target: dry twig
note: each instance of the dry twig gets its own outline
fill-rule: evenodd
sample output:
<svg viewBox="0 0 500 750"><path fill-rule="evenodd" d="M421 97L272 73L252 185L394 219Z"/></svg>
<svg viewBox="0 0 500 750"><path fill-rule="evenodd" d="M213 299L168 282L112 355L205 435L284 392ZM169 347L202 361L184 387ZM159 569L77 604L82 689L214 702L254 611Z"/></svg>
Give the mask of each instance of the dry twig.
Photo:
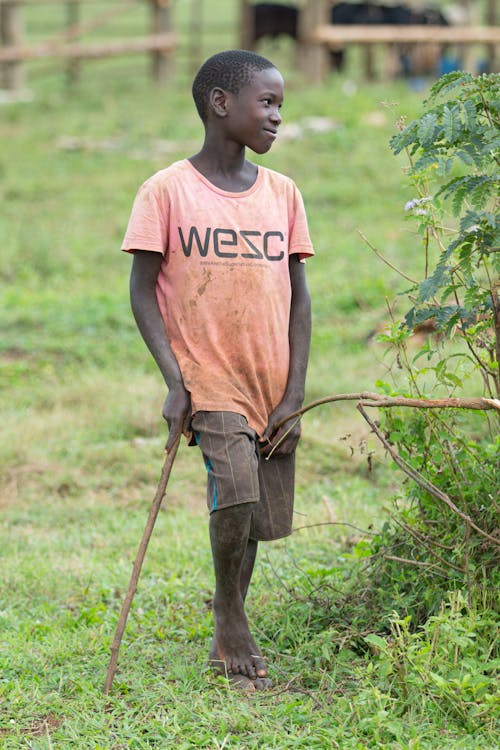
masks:
<svg viewBox="0 0 500 750"><path fill-rule="evenodd" d="M413 467L400 456L396 452L375 423L368 416L363 407L363 403L359 402L357 408L384 446L398 466L411 478L431 495L445 503L450 509L460 517L480 534L496 545L500 547L500 538L496 538L476 525L471 517L459 509L445 493L424 477Z"/></svg>
<svg viewBox="0 0 500 750"><path fill-rule="evenodd" d="M149 514L134 564L126 596L124 600L111 649L111 655L104 688L106 695L110 692L117 667L119 649L125 628L132 601L136 591L139 577L149 541L160 509L180 440L181 434L179 433L169 453L166 454L158 486Z"/></svg>
<svg viewBox="0 0 500 750"><path fill-rule="evenodd" d="M358 401L357 408L398 466L412 479L424 489L437 499L443 502L455 513L480 534L494 544L500 547L500 538L495 537L477 526L471 517L459 509L448 496L423 476L400 456L396 452L377 426L374 421L370 419L364 407L408 407L424 409L454 408L486 411L492 409L500 411L500 400L480 397L472 398L456 398L432 399L397 397L391 397L372 392L364 391L356 393L339 394L316 400L289 415L277 425L277 429L288 420L298 417L315 407L328 403L343 401Z"/></svg>

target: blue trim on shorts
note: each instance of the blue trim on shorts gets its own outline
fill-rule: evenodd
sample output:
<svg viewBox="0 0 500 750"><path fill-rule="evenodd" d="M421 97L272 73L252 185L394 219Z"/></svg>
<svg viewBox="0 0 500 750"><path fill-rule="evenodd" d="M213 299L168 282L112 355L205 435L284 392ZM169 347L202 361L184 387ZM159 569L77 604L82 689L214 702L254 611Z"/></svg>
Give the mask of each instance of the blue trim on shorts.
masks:
<svg viewBox="0 0 500 750"><path fill-rule="evenodd" d="M208 475L212 477L213 481L213 486L212 511L215 511L217 508L217 500L218 502L217 493L217 488L215 478L213 471L213 466L209 458L205 457L202 450L202 454L207 472ZM195 440L198 447L200 443L200 432L195 432Z"/></svg>

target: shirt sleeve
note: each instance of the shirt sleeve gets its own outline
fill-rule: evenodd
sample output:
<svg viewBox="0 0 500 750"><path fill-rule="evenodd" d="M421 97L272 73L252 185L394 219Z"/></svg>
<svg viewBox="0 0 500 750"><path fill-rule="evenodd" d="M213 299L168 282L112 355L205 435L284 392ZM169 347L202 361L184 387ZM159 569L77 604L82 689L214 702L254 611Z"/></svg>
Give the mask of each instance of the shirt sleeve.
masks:
<svg viewBox="0 0 500 750"><path fill-rule="evenodd" d="M307 218L303 200L300 192L293 182L293 188L290 211L289 212L290 219L289 240L289 254L299 254L301 260L314 255L314 251L309 233Z"/></svg>
<svg viewBox="0 0 500 750"><path fill-rule="evenodd" d="M158 185L151 179L143 184L138 191L134 201L125 236L121 247L123 251L132 253L136 250L145 250L159 252L165 255L168 244L168 232L169 210L168 198L166 194L159 191Z"/></svg>

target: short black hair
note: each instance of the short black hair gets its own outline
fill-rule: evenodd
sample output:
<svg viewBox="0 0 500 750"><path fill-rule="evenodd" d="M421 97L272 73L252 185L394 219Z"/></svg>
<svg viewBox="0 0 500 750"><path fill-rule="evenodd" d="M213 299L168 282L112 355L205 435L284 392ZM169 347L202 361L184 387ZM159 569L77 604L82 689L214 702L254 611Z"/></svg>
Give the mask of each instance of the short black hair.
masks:
<svg viewBox="0 0 500 750"><path fill-rule="evenodd" d="M266 58L248 50L235 49L221 52L214 55L205 61L194 78L192 89L192 93L197 110L203 122L206 122L209 96L212 89L218 87L231 93L238 94L242 88L251 82L256 72L275 67L273 63Z"/></svg>

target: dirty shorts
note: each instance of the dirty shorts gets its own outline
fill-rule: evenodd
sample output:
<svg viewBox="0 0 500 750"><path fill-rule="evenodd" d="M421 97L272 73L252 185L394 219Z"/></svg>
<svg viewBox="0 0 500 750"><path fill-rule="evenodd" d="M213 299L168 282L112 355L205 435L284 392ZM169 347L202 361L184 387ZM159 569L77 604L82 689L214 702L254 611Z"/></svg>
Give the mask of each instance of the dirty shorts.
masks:
<svg viewBox="0 0 500 750"><path fill-rule="evenodd" d="M280 538L291 534L294 496L295 454L273 456L267 461L259 455L257 434L248 425L246 418L234 412L213 412L199 411L193 416L192 427L197 443L201 449L207 470L207 503L210 512L244 503L255 503L252 519L250 538L260 541L266 541Z"/></svg>

